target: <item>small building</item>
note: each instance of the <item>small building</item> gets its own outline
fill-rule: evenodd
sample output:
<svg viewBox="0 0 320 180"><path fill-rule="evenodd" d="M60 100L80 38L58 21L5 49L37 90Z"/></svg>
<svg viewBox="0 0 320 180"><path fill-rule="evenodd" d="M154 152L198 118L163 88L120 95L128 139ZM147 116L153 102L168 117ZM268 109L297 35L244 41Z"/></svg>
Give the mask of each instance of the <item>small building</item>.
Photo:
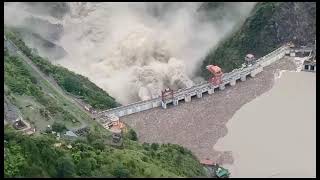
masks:
<svg viewBox="0 0 320 180"><path fill-rule="evenodd" d="M96 109L95 111L91 105L85 105L84 108L85 110L93 114L97 113L96 112Z"/></svg>
<svg viewBox="0 0 320 180"><path fill-rule="evenodd" d="M95 110L94 109L91 105L85 105L84 108L85 110L93 114L96 114L98 112Z"/></svg>
<svg viewBox="0 0 320 180"><path fill-rule="evenodd" d="M252 54L247 54L245 57L245 61L247 65L253 64L255 61L256 60L254 55Z"/></svg>
<svg viewBox="0 0 320 180"><path fill-rule="evenodd" d="M173 99L174 95L174 93L172 89L168 88L164 89L166 90L161 91L161 95L162 101L165 101L169 99Z"/></svg>
<svg viewBox="0 0 320 180"><path fill-rule="evenodd" d="M27 125L23 122L21 117L17 118L19 119L16 119L13 125L14 128L18 130L21 130L27 128Z"/></svg>
<svg viewBox="0 0 320 180"><path fill-rule="evenodd" d="M307 61L304 61L303 66L303 70L305 71L316 72L316 61L309 60L305 60Z"/></svg>
<svg viewBox="0 0 320 180"><path fill-rule="evenodd" d="M116 143L120 142L121 138L121 133L113 133L112 136L112 140L115 144Z"/></svg>
<svg viewBox="0 0 320 180"><path fill-rule="evenodd" d="M205 168L211 177L224 178L228 178L230 175L229 171L226 169L213 162L212 160L206 159L199 162L205 167Z"/></svg>
<svg viewBox="0 0 320 180"><path fill-rule="evenodd" d="M213 166L211 167L215 166L215 164L212 160L206 159L205 160L201 160L200 163L201 164L205 166L210 166L208 167Z"/></svg>
<svg viewBox="0 0 320 180"><path fill-rule="evenodd" d="M71 131L75 133L73 134L76 134L78 136L85 136L88 132L89 134L90 128L91 127L85 126L85 127Z"/></svg>
<svg viewBox="0 0 320 180"><path fill-rule="evenodd" d="M216 176L219 178L228 178L230 176L230 172L226 169L222 167L218 167L215 172Z"/></svg>

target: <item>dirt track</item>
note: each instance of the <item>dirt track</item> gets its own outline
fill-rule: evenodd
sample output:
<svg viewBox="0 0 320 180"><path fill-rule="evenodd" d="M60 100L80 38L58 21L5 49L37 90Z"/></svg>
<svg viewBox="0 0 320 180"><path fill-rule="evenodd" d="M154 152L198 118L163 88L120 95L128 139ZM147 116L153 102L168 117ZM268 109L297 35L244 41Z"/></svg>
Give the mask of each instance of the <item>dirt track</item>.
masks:
<svg viewBox="0 0 320 180"><path fill-rule="evenodd" d="M256 97L271 89L274 81L274 73L279 69L295 70L295 64L286 57L263 69L265 70L260 73L254 78L249 78L244 82L237 82L236 86L227 86L225 90L216 92L211 95L205 95L200 99L193 99L188 103L180 103L179 106L171 107L167 109L157 108L124 117L121 119L135 129L141 142L173 143L183 145L192 151L200 159L209 158L219 163L232 163L233 160L229 152L222 153L214 151L213 147L218 139L226 135L227 133L226 123L233 115L242 106L252 100Z"/></svg>

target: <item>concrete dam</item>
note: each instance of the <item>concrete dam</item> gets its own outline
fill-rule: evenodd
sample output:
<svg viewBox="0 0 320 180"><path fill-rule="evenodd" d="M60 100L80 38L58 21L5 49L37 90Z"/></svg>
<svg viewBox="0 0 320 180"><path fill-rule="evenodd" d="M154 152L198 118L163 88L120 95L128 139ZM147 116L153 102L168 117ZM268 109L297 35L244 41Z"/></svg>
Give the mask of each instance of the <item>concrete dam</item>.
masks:
<svg viewBox="0 0 320 180"><path fill-rule="evenodd" d="M168 99L164 100L160 97L144 101L137 102L123 106L103 111L97 113L96 118L99 118L111 115L121 117L135 113L162 106L163 108L167 108L168 104L178 105L180 101L190 102L193 97L202 98L203 93L213 94L217 89L224 90L227 85L235 86L238 80L242 81L246 80L247 76L253 77L257 74L263 71L263 68L280 59L286 55L294 56L298 53L310 53L314 50L311 48L305 48L295 49L291 48L288 44L282 46L270 53L256 60L256 63L250 66L243 68L236 69L229 73L225 73L222 78L222 83L218 85L214 85L208 82L196 85L190 88L181 89L177 91L173 92L173 98Z"/></svg>

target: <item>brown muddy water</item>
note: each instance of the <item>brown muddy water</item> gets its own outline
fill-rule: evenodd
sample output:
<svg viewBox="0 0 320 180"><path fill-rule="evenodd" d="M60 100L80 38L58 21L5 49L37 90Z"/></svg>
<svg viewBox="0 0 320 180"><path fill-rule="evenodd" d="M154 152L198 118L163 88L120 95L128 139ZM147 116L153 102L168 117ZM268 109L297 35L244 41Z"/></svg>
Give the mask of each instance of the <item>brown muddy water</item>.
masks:
<svg viewBox="0 0 320 180"><path fill-rule="evenodd" d="M225 165L231 172L233 177L316 177L316 74L309 72L283 72L281 77L276 80L274 85L271 90L265 93L241 107L227 123L228 134L224 137L220 139L214 147L215 150L222 151L231 151L234 161L232 165Z"/></svg>

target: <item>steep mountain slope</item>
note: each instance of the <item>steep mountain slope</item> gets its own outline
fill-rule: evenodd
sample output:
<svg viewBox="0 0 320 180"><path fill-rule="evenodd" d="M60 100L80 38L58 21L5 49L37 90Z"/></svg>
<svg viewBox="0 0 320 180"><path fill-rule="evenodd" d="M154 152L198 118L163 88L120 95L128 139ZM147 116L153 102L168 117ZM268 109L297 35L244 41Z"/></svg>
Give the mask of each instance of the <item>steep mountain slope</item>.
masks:
<svg viewBox="0 0 320 180"><path fill-rule="evenodd" d="M226 73L238 67L243 63L245 54L251 53L259 57L275 49L283 44L291 41L298 45L305 45L314 43L316 32L316 2L263 2L257 4L250 16L239 30L223 42L215 49L214 49L205 57L199 74L206 78L210 76L205 67L207 64L216 64L223 68Z"/></svg>
<svg viewBox="0 0 320 180"><path fill-rule="evenodd" d="M130 129L123 133L123 144L115 147L110 144L112 137L110 132L105 130L80 109L72 104L69 99L59 93L48 78L52 77L62 89L74 96L83 96L84 100L97 108L102 107L110 108L117 103L106 93L86 78L61 67L53 65L46 60L37 55L29 48L24 43L15 33L6 31L6 35L16 43L20 50L28 56L30 63L22 56L18 56L14 49L5 42L4 55L4 66L5 80L4 84L5 106L5 118L8 122L4 129L5 143L4 173L5 177L184 177L205 176L204 170L195 156L188 150L178 145L168 144L138 144L135 132ZM90 129L89 133L73 141L64 137L58 139L46 128L49 123L54 131L64 134L66 130L79 126L79 122L84 124L88 123ZM28 136L13 129L11 125L19 114L35 128L38 132Z"/></svg>
<svg viewBox="0 0 320 180"><path fill-rule="evenodd" d="M39 56L34 49L30 49L24 42L21 38L21 34L15 30L17 29L7 29L6 27L5 32L6 36L15 43L32 62L46 75L54 81L64 90L71 95L80 99L91 106L96 109L106 109L115 107L119 105L111 96L93 83L87 78L83 76L74 73L63 67L54 65L46 59Z"/></svg>

